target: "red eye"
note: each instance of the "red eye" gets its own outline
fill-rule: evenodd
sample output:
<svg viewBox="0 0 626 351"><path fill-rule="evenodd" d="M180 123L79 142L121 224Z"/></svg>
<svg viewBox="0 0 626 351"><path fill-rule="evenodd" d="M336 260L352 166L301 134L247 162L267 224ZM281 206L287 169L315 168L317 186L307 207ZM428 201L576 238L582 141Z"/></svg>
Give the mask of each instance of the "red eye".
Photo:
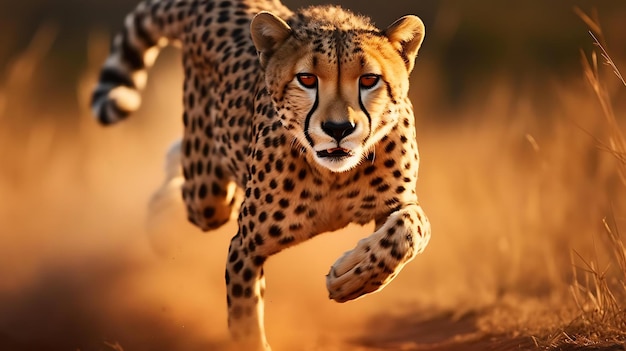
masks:
<svg viewBox="0 0 626 351"><path fill-rule="evenodd" d="M367 74L369 75L364 75L360 77L359 82L360 87L366 89L368 89L374 87L378 82L380 78L380 76L372 74Z"/></svg>
<svg viewBox="0 0 626 351"><path fill-rule="evenodd" d="M305 73L301 73L296 76L299 83L306 88L311 89L316 87L317 85L318 80L316 76L312 74Z"/></svg>

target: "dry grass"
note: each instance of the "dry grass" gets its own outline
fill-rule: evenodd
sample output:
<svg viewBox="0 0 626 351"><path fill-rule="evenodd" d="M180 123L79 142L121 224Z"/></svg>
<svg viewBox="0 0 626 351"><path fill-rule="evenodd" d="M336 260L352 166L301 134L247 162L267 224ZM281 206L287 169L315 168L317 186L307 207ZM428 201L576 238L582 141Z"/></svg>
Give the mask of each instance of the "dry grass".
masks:
<svg viewBox="0 0 626 351"><path fill-rule="evenodd" d="M599 84L606 79L596 56L586 62L586 73L596 98L578 81L546 83L559 97L548 106L536 106L530 91L517 91L505 77L494 82L490 90L482 91L452 119L440 116L432 101L421 106L419 94L414 99L417 109L423 112L418 129L422 158L419 194L434 227L430 247L381 293L344 305L328 301L322 278L335 258L372 230L372 226L353 227L318 238L275 256L267 264L267 321L270 340L277 350L346 350L345 343L375 335L380 321L408 328L394 341L407 349L419 348L418 329L428 327L418 317L426 319L444 314L452 327L472 320L472 332L518 338L536 337L536 345L561 345L623 341L626 258L619 231L623 211L626 199L623 126L611 100L615 87ZM161 180L162 154L180 132L180 76L176 54L165 55L152 72L143 109L131 119L113 128L99 128L87 113L86 98L105 50L103 35L93 35L89 56L93 59L77 87L75 107L81 116L66 117L67 111L47 109L45 96L30 96L38 87L37 77L52 69L45 65L46 53L54 39L54 30L43 27L25 54L15 58L13 67L30 67L26 70L8 68L0 88L0 300L0 344L16 350L47 349L219 349L226 341L223 270L228 239L236 231L232 222L219 232L203 235L184 221L181 207L173 207L150 237L144 231L146 204ZM419 75L430 68L427 61L416 67L415 92L437 81L437 74ZM435 117L462 122L444 125L433 122ZM350 349L372 349L352 343ZM600 61L611 57L601 49Z"/></svg>
<svg viewBox="0 0 626 351"><path fill-rule="evenodd" d="M549 341L550 345L557 347L564 344L586 345L603 344L615 344L624 345L626 338L626 249L615 218L613 208L608 219L603 219L603 232L606 249L601 251L594 247L593 256L584 256L574 250L572 261L574 266L573 273L572 295L580 312L578 316L566 326ZM604 118L602 124L607 139L595 138L598 148L612 155L616 161L616 173L619 174L622 185L626 187L626 139L622 131L623 126L616 117L611 96L604 82L608 78L602 74L598 61L598 55L603 66L609 68L625 89L626 84L617 66L607 51L605 37L597 18L593 19L577 8L577 13L589 27L597 51L592 52L590 60L583 52L582 60L586 81L593 91L602 110ZM599 259L606 254L603 260Z"/></svg>

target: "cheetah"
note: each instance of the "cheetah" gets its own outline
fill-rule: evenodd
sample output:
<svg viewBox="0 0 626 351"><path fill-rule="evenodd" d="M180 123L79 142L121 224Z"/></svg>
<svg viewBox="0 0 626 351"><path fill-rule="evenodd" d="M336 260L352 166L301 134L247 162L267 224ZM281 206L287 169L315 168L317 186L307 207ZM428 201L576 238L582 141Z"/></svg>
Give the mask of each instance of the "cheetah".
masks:
<svg viewBox="0 0 626 351"><path fill-rule="evenodd" d="M180 186L189 221L204 231L215 229L236 217L239 229L230 242L225 271L229 331L241 350L271 350L264 332L264 262L275 253L321 234L342 228L351 223L375 223L375 230L335 261L325 279L330 299L343 303L380 290L388 284L408 262L425 249L430 237L430 224L418 201L416 190L419 160L412 104L408 97L409 77L425 33L423 22L415 15L405 15L381 31L369 19L336 6L314 6L292 12L277 0L144 0L127 16L120 32L115 36L92 96L92 110L100 124L109 125L121 120L140 107L140 91L146 86L147 72L162 47L171 43L181 48L184 71L183 117L184 134L168 156L180 171L169 172L171 180L181 174Z"/></svg>

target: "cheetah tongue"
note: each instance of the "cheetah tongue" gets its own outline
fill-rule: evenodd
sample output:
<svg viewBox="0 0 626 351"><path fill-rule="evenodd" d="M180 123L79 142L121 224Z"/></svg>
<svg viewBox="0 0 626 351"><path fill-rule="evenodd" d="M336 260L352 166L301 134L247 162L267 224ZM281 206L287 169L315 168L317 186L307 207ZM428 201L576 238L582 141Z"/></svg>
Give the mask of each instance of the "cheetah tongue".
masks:
<svg viewBox="0 0 626 351"><path fill-rule="evenodd" d="M331 148L329 149L317 152L317 153L319 157L344 157L349 156L351 155L350 150L342 148Z"/></svg>

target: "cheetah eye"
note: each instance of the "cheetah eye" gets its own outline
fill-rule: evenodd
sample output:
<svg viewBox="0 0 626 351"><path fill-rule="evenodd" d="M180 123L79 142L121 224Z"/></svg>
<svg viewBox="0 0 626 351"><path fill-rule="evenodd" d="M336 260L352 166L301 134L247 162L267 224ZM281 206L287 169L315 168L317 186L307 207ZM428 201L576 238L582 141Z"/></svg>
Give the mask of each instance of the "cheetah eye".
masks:
<svg viewBox="0 0 626 351"><path fill-rule="evenodd" d="M365 89L370 89L374 87L378 83L380 79L380 75L371 74L368 74L364 75L359 78L359 82L360 88Z"/></svg>
<svg viewBox="0 0 626 351"><path fill-rule="evenodd" d="M307 73L300 73L296 75L296 77L299 83L304 87L308 89L312 89L317 87L318 79L315 75Z"/></svg>

